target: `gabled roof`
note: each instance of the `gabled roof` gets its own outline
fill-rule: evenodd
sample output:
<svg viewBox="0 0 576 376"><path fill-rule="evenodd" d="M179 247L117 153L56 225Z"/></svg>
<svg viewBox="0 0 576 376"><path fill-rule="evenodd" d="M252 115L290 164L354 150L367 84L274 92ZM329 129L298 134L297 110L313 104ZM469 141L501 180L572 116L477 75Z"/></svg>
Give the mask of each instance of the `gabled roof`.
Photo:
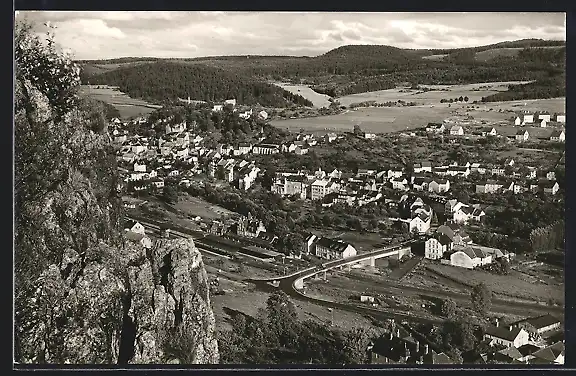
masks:
<svg viewBox="0 0 576 376"><path fill-rule="evenodd" d="M561 348L557 346L558 347L551 346L547 347L533 353L532 354L534 357L553 362L554 361L561 355L562 355L564 351L564 348L563 343Z"/></svg>
<svg viewBox="0 0 576 376"><path fill-rule="evenodd" d="M343 240L336 240L328 238L321 238L317 241L317 245L319 245L329 249L334 250L339 252L343 252L350 244L342 241Z"/></svg>
<svg viewBox="0 0 576 376"><path fill-rule="evenodd" d="M517 360L523 357L523 354L516 348L512 346L497 352L501 354L507 356L512 359L516 359Z"/></svg>
<svg viewBox="0 0 576 376"><path fill-rule="evenodd" d="M146 237L144 234L138 233L131 231L126 231L125 233L125 237L129 240L137 242L141 241L142 239Z"/></svg>
<svg viewBox="0 0 576 376"><path fill-rule="evenodd" d="M512 327L511 331L509 327L505 327L499 326L500 327L493 326L489 326L486 330L486 334L496 338L504 339L508 341L514 341L522 329L517 327Z"/></svg>
<svg viewBox="0 0 576 376"><path fill-rule="evenodd" d="M559 137L560 135L564 133L564 131L562 130L554 130L550 136L551 137Z"/></svg>
<svg viewBox="0 0 576 376"><path fill-rule="evenodd" d="M518 350L521 354L523 357L531 354L541 349L539 347L532 344L526 344L519 347Z"/></svg>
<svg viewBox="0 0 576 376"><path fill-rule="evenodd" d="M525 130L518 130L516 133L516 135L523 135L529 131Z"/></svg>
<svg viewBox="0 0 576 376"><path fill-rule="evenodd" d="M557 323L561 323L559 319L549 314L546 314L541 316L528 318L517 322L513 325L516 325L522 323L527 323L531 324L534 328L539 329L541 329Z"/></svg>

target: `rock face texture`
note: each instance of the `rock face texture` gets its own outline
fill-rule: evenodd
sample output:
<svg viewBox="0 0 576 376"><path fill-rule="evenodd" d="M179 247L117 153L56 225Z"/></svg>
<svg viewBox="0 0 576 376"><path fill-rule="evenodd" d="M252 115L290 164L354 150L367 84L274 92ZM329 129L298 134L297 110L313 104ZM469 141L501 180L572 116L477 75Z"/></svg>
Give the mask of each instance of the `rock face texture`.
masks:
<svg viewBox="0 0 576 376"><path fill-rule="evenodd" d="M82 100L74 95L78 71L69 60L34 39L34 34L17 29L15 40L16 74L15 101L15 183L14 188L15 216L15 318L15 363L85 364L172 363L218 363L219 357L205 271L200 254L191 240L161 240L150 251L124 242L121 231L122 210L118 193L118 172L115 156L107 134L101 104Z"/></svg>
<svg viewBox="0 0 576 376"><path fill-rule="evenodd" d="M18 327L21 362L28 363L87 364L170 363L193 364L212 364L220 362L215 334L215 322L210 304L208 283L200 252L196 248L192 240L158 240L153 249L147 252L142 248L127 247L121 258L126 261L123 273L112 265L113 261L82 265L81 257L72 249L66 250L61 265L51 265L35 283L36 290L25 306L23 325ZM103 254L110 254L118 250L101 247Z"/></svg>

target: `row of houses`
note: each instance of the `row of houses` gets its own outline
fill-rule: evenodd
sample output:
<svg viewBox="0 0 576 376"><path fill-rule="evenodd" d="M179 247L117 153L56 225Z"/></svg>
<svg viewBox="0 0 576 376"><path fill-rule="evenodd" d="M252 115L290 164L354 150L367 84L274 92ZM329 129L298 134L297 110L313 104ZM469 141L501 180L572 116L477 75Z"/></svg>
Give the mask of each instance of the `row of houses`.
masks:
<svg viewBox="0 0 576 376"><path fill-rule="evenodd" d="M559 182L547 180L541 180L536 182L532 182L528 184L522 182L506 181L499 181L490 179L483 183L476 184L475 189L475 193L486 194L492 194L509 191L515 194L518 194L526 192L530 192L534 193L541 192L545 194L555 195L560 189Z"/></svg>
<svg viewBox="0 0 576 376"><path fill-rule="evenodd" d="M540 112L538 113L517 113L513 118L514 124L518 126L520 125L524 125L545 122L549 122L554 121L558 123L566 123L566 115L563 113L551 114L547 112Z"/></svg>
<svg viewBox="0 0 576 376"><path fill-rule="evenodd" d="M503 136L514 140L520 142L528 141L531 137L529 132L525 129L517 130L515 134L511 135L507 132L500 134L495 127L483 127L471 132L470 135L484 137L491 136L496 137ZM460 125L446 126L442 123L438 124L431 123L425 128L428 133L441 134L447 133L451 136L465 136L466 134L464 128ZM544 138L553 142L565 142L565 131L561 129L554 129ZM540 127L547 127L546 121L542 120L539 124Z"/></svg>

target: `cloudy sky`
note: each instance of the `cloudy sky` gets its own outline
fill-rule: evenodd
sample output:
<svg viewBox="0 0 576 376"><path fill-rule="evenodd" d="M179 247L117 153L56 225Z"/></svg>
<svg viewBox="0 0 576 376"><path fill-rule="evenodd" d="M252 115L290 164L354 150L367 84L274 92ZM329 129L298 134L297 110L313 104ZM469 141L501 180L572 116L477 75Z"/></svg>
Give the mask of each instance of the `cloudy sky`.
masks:
<svg viewBox="0 0 576 376"><path fill-rule="evenodd" d="M192 57L245 54L315 56L342 45L351 44L380 44L408 48L447 48L477 46L505 41L532 38L566 40L565 14L561 13L327 13L223 12L149 12L59 12L35 11L17 13L16 19L26 19L35 25L37 32L44 32L46 22L55 27L56 40L63 47L72 51L76 59L96 59L132 56L169 57Z"/></svg>

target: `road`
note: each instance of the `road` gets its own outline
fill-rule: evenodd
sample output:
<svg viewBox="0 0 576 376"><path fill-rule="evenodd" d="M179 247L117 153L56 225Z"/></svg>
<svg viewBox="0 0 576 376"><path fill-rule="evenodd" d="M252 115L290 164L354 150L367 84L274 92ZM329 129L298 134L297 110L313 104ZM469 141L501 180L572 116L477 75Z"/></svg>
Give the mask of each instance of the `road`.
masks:
<svg viewBox="0 0 576 376"><path fill-rule="evenodd" d="M382 254L396 247L407 246L403 243L391 247L362 254L349 258L330 261L321 266L311 267L285 276L263 279L246 279L245 281L254 284L258 287L269 291L272 287L269 283L275 281L279 282L278 288L291 297L330 308L368 315L377 318L392 318L399 320L427 323L438 323L444 320L413 315L390 310L385 311L378 309L319 299L307 296L296 289L294 285L299 278L308 278L316 274L348 264L352 261L360 260L371 255ZM465 305L470 305L470 298L468 294L446 291L437 289L408 286L388 280L376 281L368 278L355 275L351 277L364 284L364 290L368 288L390 294L401 296L405 293L416 294L443 299L450 298ZM525 316L527 312L556 313L564 313L564 307L553 307L532 303L516 302L493 298L491 311L495 313L510 313ZM181 236L194 236L197 243L205 235L201 232L189 230L190 234L178 232ZM132 218L147 226L159 227L158 225L145 221L140 218Z"/></svg>

